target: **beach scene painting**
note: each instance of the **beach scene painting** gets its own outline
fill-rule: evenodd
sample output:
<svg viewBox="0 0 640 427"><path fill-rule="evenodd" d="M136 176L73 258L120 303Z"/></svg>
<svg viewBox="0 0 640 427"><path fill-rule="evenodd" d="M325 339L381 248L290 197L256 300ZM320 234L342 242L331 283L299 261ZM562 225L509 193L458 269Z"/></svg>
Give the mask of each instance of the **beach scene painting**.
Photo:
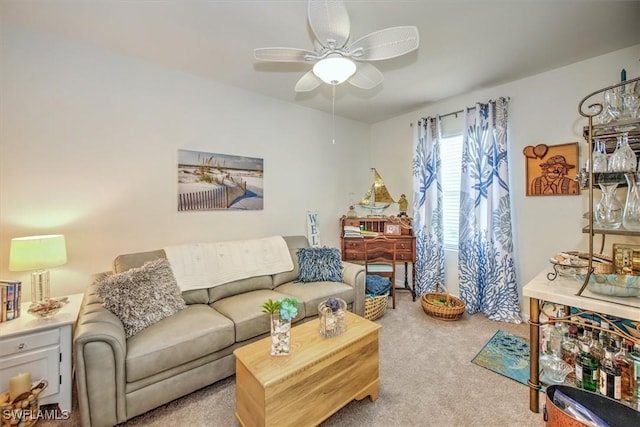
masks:
<svg viewBox="0 0 640 427"><path fill-rule="evenodd" d="M178 149L178 211L235 210L263 210L263 159L251 157Z"/></svg>

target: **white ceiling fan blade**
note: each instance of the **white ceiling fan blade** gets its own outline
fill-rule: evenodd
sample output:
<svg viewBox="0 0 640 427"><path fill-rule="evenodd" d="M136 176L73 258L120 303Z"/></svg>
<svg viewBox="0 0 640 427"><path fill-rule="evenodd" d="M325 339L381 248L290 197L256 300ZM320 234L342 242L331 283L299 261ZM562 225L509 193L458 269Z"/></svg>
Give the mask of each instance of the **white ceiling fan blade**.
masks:
<svg viewBox="0 0 640 427"><path fill-rule="evenodd" d="M357 40L348 47L348 49L354 59L368 61L384 60L396 57L412 51L418 48L419 44L419 37L417 27L413 26L401 26L380 30L367 35Z"/></svg>
<svg viewBox="0 0 640 427"><path fill-rule="evenodd" d="M350 22L348 13L345 5L343 1L319 0L309 0L308 7L308 19L312 30L318 40L324 47L328 47L332 49L338 49L344 47L349 37L350 29Z"/></svg>
<svg viewBox="0 0 640 427"><path fill-rule="evenodd" d="M295 87L295 92L306 92L311 91L315 89L322 84L322 80L315 75L312 70L302 76L298 81Z"/></svg>
<svg viewBox="0 0 640 427"><path fill-rule="evenodd" d="M302 49L277 47L271 47L267 48L260 48L254 49L254 57L259 60L278 62L309 62L316 59L316 53L312 51Z"/></svg>
<svg viewBox="0 0 640 427"><path fill-rule="evenodd" d="M380 84L384 79L382 73L374 66L372 64L355 62L357 67L356 73L347 80L352 85L362 89L371 89Z"/></svg>

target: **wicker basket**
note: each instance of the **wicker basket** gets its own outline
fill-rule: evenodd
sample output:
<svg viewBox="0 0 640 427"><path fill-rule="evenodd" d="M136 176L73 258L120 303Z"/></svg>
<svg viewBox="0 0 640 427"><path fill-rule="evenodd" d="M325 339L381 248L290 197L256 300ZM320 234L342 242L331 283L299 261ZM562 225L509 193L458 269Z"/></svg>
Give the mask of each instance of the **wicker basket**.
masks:
<svg viewBox="0 0 640 427"><path fill-rule="evenodd" d="M424 294L421 298L421 305L426 314L441 320L457 320L461 318L464 313L466 307L464 302L460 299L449 294L444 286L444 285L438 283L436 286L435 292Z"/></svg>
<svg viewBox="0 0 640 427"><path fill-rule="evenodd" d="M369 320L373 321L381 317L385 314L388 303L389 294L379 296L371 297L365 297L365 304L364 317Z"/></svg>
<svg viewBox="0 0 640 427"><path fill-rule="evenodd" d="M31 427L37 422L39 413L38 395L46 388L48 384L46 380L41 380L33 385L31 390L17 397L13 402L5 401L0 404L0 425L5 426L22 426ZM3 399L6 393L2 393Z"/></svg>

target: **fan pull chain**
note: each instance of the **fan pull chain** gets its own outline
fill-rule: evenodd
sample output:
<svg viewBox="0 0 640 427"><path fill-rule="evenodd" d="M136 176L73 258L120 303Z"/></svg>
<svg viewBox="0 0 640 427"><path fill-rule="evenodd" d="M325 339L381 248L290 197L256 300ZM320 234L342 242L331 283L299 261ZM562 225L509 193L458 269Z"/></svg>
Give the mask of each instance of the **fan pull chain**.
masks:
<svg viewBox="0 0 640 427"><path fill-rule="evenodd" d="M335 89L336 85L332 85L332 144L336 145L335 144Z"/></svg>

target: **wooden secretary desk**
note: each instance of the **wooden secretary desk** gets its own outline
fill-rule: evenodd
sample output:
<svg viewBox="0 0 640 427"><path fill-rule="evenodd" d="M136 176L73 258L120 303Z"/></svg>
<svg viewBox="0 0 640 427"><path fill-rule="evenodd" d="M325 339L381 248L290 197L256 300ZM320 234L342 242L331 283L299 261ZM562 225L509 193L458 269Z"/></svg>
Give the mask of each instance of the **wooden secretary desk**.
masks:
<svg viewBox="0 0 640 427"><path fill-rule="evenodd" d="M413 231L411 218L390 216L386 217L358 217L352 218L341 216L341 248L342 260L357 263L364 263L365 259L364 246L364 239L382 235L396 240L396 258L399 262L403 262L405 267L405 273L404 288L395 288L410 290L414 302L416 298L415 284L416 240ZM345 234L345 227L355 227L364 233L360 235ZM408 279L408 263L411 263L412 277L410 287Z"/></svg>

